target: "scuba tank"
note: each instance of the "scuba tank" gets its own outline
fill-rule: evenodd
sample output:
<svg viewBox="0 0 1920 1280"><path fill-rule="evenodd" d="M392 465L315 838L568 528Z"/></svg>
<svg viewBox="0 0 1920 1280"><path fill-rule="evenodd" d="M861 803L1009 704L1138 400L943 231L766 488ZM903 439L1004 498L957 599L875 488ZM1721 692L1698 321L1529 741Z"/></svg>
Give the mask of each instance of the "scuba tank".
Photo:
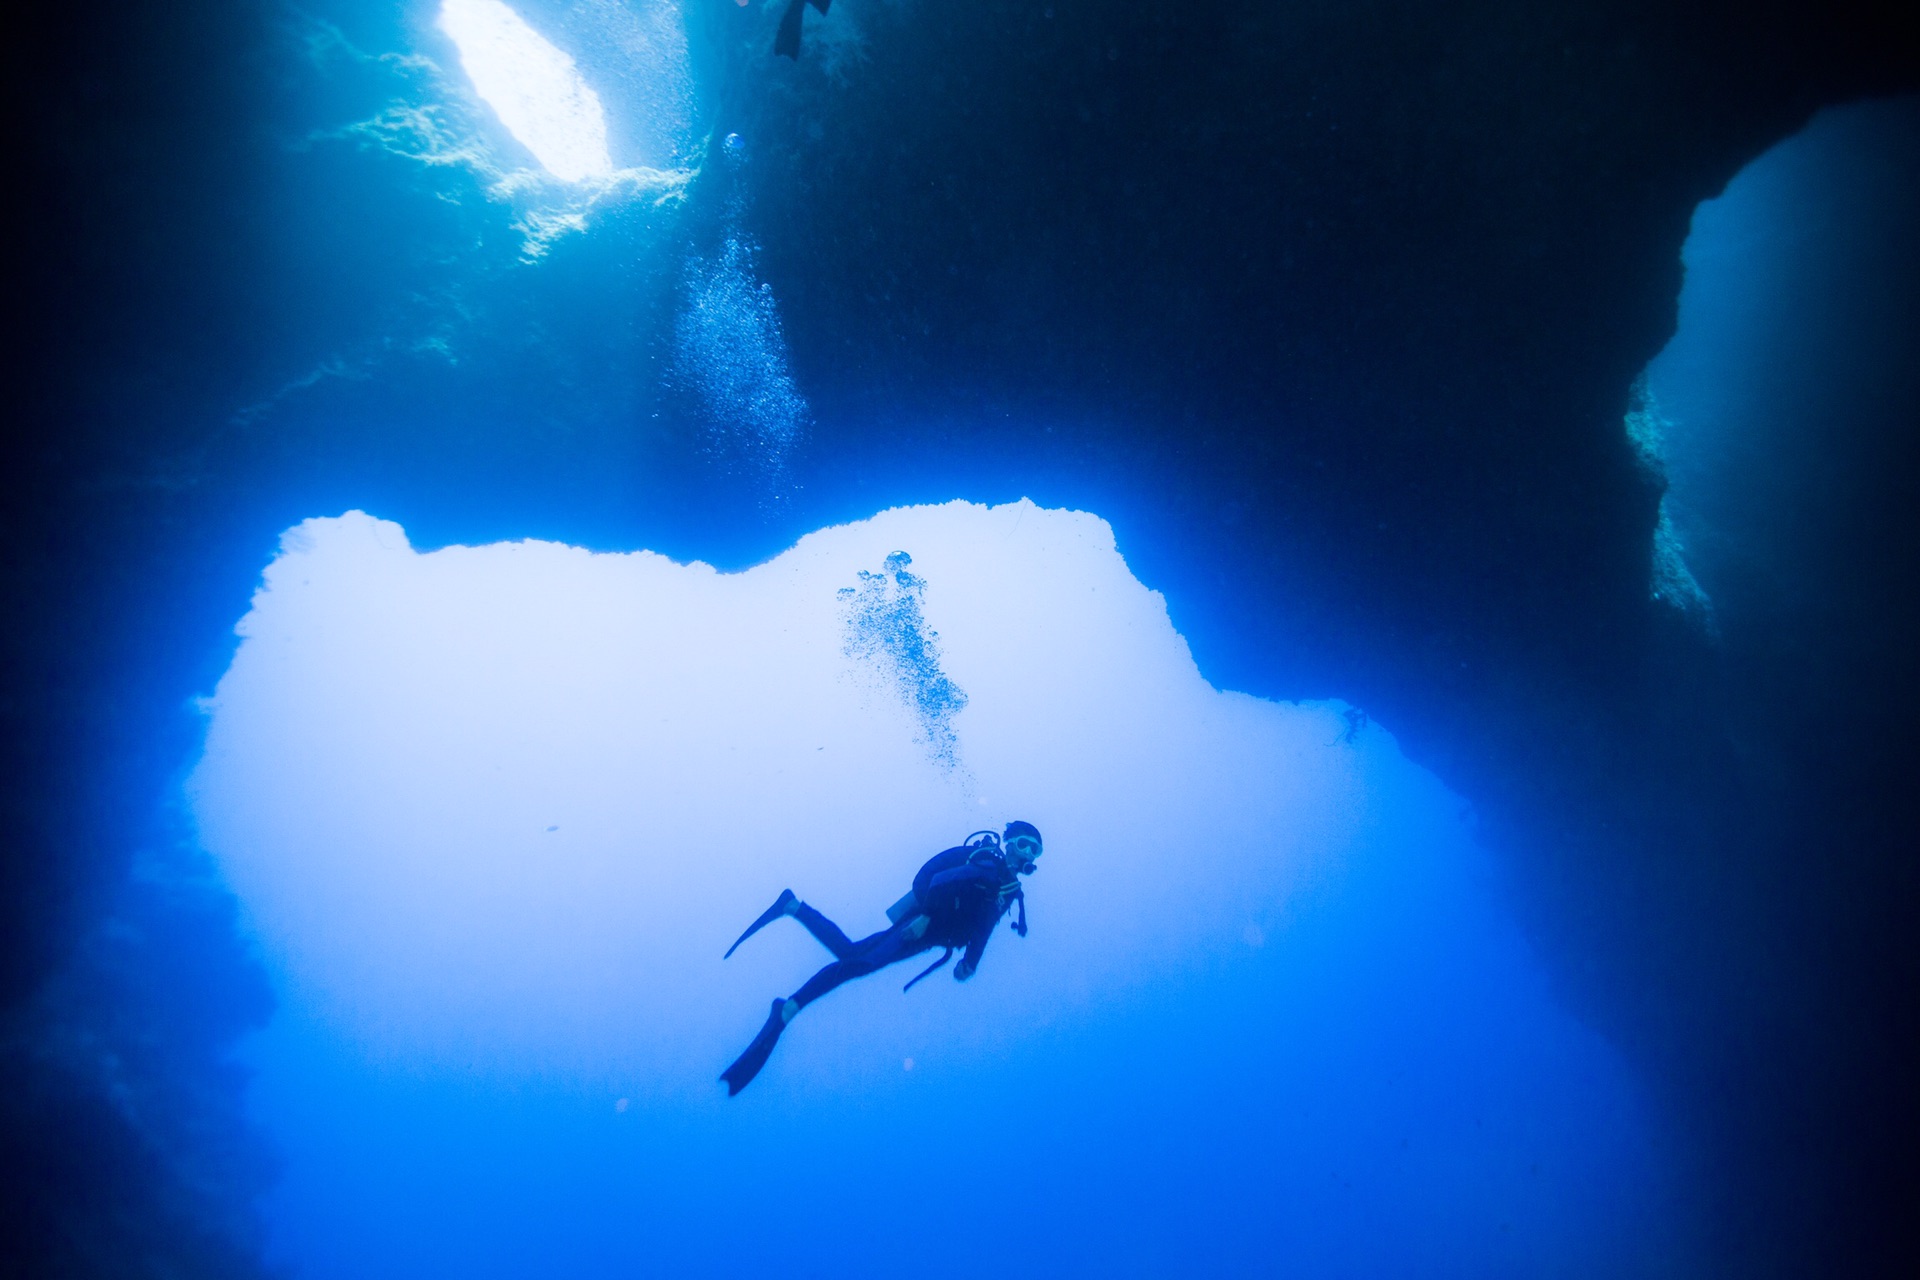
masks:
<svg viewBox="0 0 1920 1280"><path fill-rule="evenodd" d="M886 910L890 924L896 925L921 909L918 897L914 890L910 887L907 893ZM976 853L983 849L998 853L1000 845L1000 835L989 829L975 832L967 837L962 846Z"/></svg>
<svg viewBox="0 0 1920 1280"><path fill-rule="evenodd" d="M891 924L897 925L905 918L918 910L918 898L913 889L910 889L894 904L888 908L886 914Z"/></svg>

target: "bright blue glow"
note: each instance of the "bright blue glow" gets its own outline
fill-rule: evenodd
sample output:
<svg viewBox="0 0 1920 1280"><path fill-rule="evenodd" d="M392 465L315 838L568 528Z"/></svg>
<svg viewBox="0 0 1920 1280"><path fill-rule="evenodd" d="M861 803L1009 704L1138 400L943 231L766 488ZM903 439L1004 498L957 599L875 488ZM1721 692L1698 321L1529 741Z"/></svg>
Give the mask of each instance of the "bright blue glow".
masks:
<svg viewBox="0 0 1920 1280"><path fill-rule="evenodd" d="M1471 838L1464 805L1341 703L1280 705L1208 687L1156 596L1131 576L1104 521L1083 513L950 503L823 531L745 574L534 542L416 553L400 528L356 513L292 530L240 630L245 639L212 700L207 751L189 786L204 840L233 884L283 997L282 1011L254 1046L256 1115L284 1148L288 1172L267 1206L275 1255L315 1277L875 1273L947 1247L918 1237L959 1215L971 1263L1003 1276L1230 1274L1488 1276L1685 1274L1684 1232L1665 1207L1680 1177L1615 1053L1558 1008ZM733 1101L715 1079L767 1012L827 958L798 928L779 921L724 963L720 953L784 885L858 933L877 927L921 860L970 831L1017 815L1038 823L1049 850L1029 886L1031 937L1000 931L971 984L885 972L841 989L800 1016L759 1081ZM902 549L922 583L911 622L938 645L863 644L845 596ZM943 690L950 751L930 751L924 686Z"/></svg>
<svg viewBox="0 0 1920 1280"><path fill-rule="evenodd" d="M543 11L542 17L575 53L564 52L499 0L448 0L435 11L441 31L454 46L470 94L441 69L437 40L432 57L360 50L332 25L315 21L308 39L315 71L329 80L369 72L386 101L371 116L314 136L371 148L427 168L438 199L457 206L475 194L510 206L523 260L538 261L557 243L589 230L602 216L637 203L660 209L679 203L696 174L694 163L701 149L690 55L681 8L674 0L591 0Z"/></svg>
<svg viewBox="0 0 1920 1280"><path fill-rule="evenodd" d="M607 126L601 101L581 75L573 59L536 32L521 16L500 0L443 0L438 24L458 48L461 64L479 97L492 108L505 128L553 175L569 183L611 176L614 168L608 151Z"/></svg>

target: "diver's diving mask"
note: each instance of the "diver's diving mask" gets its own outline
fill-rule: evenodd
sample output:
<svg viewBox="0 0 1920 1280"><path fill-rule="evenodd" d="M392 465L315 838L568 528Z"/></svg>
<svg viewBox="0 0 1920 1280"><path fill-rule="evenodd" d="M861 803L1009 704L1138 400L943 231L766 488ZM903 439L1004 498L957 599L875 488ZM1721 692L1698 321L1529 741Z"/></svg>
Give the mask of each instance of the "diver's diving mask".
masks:
<svg viewBox="0 0 1920 1280"><path fill-rule="evenodd" d="M1019 873L1026 874L1031 872L1038 857L1043 850L1039 838L1022 833L1014 836L1004 841L1003 848L1010 853L1022 864L1018 869Z"/></svg>

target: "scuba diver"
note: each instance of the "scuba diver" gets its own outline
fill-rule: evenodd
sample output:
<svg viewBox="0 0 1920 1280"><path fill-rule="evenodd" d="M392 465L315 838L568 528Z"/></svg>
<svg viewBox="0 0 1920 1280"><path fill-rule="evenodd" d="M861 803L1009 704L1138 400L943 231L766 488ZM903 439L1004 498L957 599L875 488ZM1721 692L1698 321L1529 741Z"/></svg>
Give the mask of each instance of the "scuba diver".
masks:
<svg viewBox="0 0 1920 1280"><path fill-rule="evenodd" d="M824 16L828 11L831 0L789 0L788 6L782 16L777 30L774 50L775 56L786 56L797 61L799 55L804 9L809 2ZM748 1L740 0L742 6Z"/></svg>
<svg viewBox="0 0 1920 1280"><path fill-rule="evenodd" d="M757 931L784 915L794 917L836 957L789 997L774 999L768 1019L752 1043L720 1077L735 1096L762 1070L783 1030L801 1009L841 984L937 947L944 947L942 956L906 984L904 991L947 964L956 948L965 948L953 976L961 982L970 978L995 927L1011 905L1019 903L1019 915L1011 927L1023 938L1027 932L1024 896L1018 877L1032 873L1042 849L1040 833L1032 824L1018 820L1007 823L1003 836L984 830L931 858L919 870L908 893L887 910L891 927L856 942L788 888L728 949L726 958Z"/></svg>

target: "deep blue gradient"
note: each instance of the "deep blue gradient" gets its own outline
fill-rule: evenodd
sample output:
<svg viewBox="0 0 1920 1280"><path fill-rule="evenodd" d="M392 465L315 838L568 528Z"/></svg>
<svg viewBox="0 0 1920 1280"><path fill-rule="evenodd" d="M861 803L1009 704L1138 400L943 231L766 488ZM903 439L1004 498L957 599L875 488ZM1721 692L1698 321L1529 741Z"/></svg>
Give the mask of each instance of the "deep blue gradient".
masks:
<svg viewBox="0 0 1920 1280"><path fill-rule="evenodd" d="M784 1109L771 1081L731 1109L636 1105L581 1094L576 1084L463 1081L365 1061L306 1023L296 1004L260 1048L262 1126L288 1151L288 1179L269 1201L272 1256L317 1275L405 1274L449 1264L472 1274L519 1274L549 1265L587 1273L653 1266L715 1276L795 1262L822 1270L891 1256L884 1242L953 1194L953 1176L991 1201L1043 1199L1001 1264L1018 1274L1265 1274L1277 1265L1315 1275L1687 1272L1685 1128L1647 1129L1641 1088L1551 1014L1553 996L1520 946L1497 893L1471 866L1432 867L1390 843L1303 907L1265 951L1119 1004L1104 1017L1015 1042L997 1069L926 1066L878 1091L869 1082L796 1100ZM806 490L811 422L789 374L782 312L814 320L819 297L788 307L761 274L757 230L795 190L767 197L756 138L715 145L684 205L616 202L530 256L512 204L491 198L489 172L416 160L345 133L313 143L380 182L427 183L439 195L432 217L406 230L446 252L409 251L401 273L432 282L399 307L365 309L373 296L399 299L389 268L336 276L361 292L360 313L390 316L375 344L264 400L262 410L291 430L381 430L381 417L436 419L446 430L513 437L533 469L543 432L603 434L618 462L549 518L514 501L511 471L459 477L458 455L445 461L459 529L499 536L583 527L584 504L604 503L604 547L642 545L739 566L777 550L805 511L823 512ZM990 376L970 391L951 421L930 420L923 396L907 394L913 453L875 452L822 494L826 513L865 515L863 492L891 501L1065 491L1133 513L1139 458L1085 458L1057 473L1051 436L1099 429L1005 393ZM1682 300L1685 342L1745 350L1727 319L1782 313L1721 292L1703 269L1703 297ZM400 511L359 461L343 479L360 502L437 538L433 492L412 486ZM834 369L827 381L836 413L881 413L857 369ZM1671 402L1681 417L1743 380L1738 371L1712 366ZM416 76L382 90L406 101L460 93L459 82ZM1201 566L1169 566L1187 599L1232 587ZM1809 174L1756 181L1773 211L1805 192ZM473 487L505 486L496 527L475 529ZM1675 445L1677 508L1692 476L1725 472ZM1705 218L1693 250L1703 263L1739 232ZM890 422L836 424L837 432L885 438ZM807 1037L831 1036L830 1023L810 1015ZM757 1003L743 1007L743 1032L757 1022Z"/></svg>
<svg viewBox="0 0 1920 1280"><path fill-rule="evenodd" d="M782 0L514 2L605 106L609 175L562 183L472 90L429 0L141 3L35 9L47 29L5 49L21 147L18 326L1 491L0 1273L173 1277L860 1274L928 1266L1030 1275L1911 1275L1920 1179L1920 865L1909 855L1920 627L1916 110L1920 49L1882 0L1802 0L1741 10L1606 0L1274 5L1248 0L839 0L792 63L767 51ZM722 965L719 951L785 882L859 934L935 848L1016 814L1048 831L1029 939L1001 936L972 984L871 977L810 1008L751 1091L730 1103L712 1076L824 955L785 921ZM373 513L410 589L279 627L261 572L297 573L303 520ZM979 520L1081 522L1126 576L1088 584L991 524L881 536L956 498ZM872 535L802 594L753 596L776 556ZM409 661L222 684L349 636ZM1711 607L1676 612L1649 591L1649 548L1684 558ZM1665 423L1659 459L1635 457L1620 419L1643 369ZM636 689L673 705L673 723L634 716Z"/></svg>

